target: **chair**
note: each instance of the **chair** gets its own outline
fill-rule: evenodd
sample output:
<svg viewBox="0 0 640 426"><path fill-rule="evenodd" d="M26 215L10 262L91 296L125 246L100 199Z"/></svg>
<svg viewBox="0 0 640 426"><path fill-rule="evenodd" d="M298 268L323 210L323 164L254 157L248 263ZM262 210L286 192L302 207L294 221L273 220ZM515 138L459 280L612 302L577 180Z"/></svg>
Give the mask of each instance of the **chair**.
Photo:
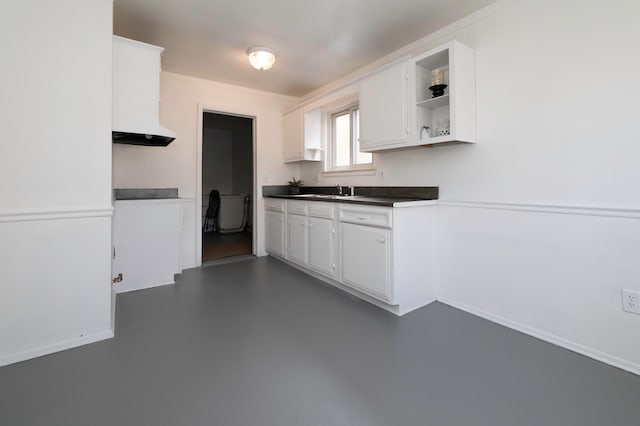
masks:
<svg viewBox="0 0 640 426"><path fill-rule="evenodd" d="M209 232L209 228L212 227L211 231L216 231L218 228L218 216L220 205L220 193L216 190L212 190L209 195L209 202L207 210L205 216L203 226L203 232Z"/></svg>

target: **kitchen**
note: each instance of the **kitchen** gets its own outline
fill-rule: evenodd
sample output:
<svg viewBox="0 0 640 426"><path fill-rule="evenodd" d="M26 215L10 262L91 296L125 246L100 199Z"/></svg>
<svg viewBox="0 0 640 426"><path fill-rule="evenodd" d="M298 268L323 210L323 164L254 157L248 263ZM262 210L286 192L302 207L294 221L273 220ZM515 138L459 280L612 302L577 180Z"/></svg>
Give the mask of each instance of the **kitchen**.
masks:
<svg viewBox="0 0 640 426"><path fill-rule="evenodd" d="M285 185L293 176L309 186L402 187L438 187L437 224L437 301L637 374L640 356L637 340L625 337L636 332L639 317L621 310L621 290L637 290L638 193L637 148L634 138L634 100L640 93L636 77L640 62L632 41L637 39L638 6L621 0L617 8L593 2L532 2L510 0L497 2L434 31L314 90L293 97L176 72L163 62L160 122L179 137L165 148L128 150L111 145L110 98L111 1L85 5L73 1L73 8L87 19L77 23L51 6L43 6L43 14L69 24L69 47L55 45L38 28L60 31L54 24L14 5L5 29L35 43L7 50L8 58L20 64L28 51L39 54L17 69L5 68L6 80L21 83L5 89L6 108L17 118L5 124L10 138L22 143L3 147L1 158L10 160L3 169L3 259L9 289L0 314L3 329L1 358L5 364L107 338L114 328L110 287L111 249L110 212L112 188L179 188L183 215L180 267L186 271L199 265L201 122L203 111L222 111L256 118L255 177L255 255L265 256L263 185ZM321 162L283 163L283 115L324 95L339 95L339 89L391 62L423 53L454 40L475 49L476 143L374 152L374 171L345 175L326 173ZM52 134L53 142L31 137L24 131L33 99L56 100L49 115L33 125L34 134ZM75 63L77 69L53 68L47 80L65 83L50 85L23 71L41 63ZM33 246L49 254L44 268L32 268ZM595 103L596 83L606 79L607 95ZM174 46L150 38L142 40L165 48L167 57ZM78 51L90 60L77 65ZM86 44L76 40L75 33L85 34ZM101 143L85 144L87 135ZM611 101L613 106L604 109L602 99ZM40 149L37 158L27 154Z"/></svg>

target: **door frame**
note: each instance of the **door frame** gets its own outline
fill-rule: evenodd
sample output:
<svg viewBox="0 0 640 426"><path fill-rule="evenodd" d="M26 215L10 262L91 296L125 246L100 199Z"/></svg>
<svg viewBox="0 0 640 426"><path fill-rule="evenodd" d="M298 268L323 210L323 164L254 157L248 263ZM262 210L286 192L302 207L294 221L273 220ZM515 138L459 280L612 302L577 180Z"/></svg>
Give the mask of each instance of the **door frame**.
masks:
<svg viewBox="0 0 640 426"><path fill-rule="evenodd" d="M202 266L202 164L203 142L203 123L204 113L211 113L239 117L252 119L252 133L253 191L251 203L252 207L252 255L257 256L261 255L259 248L259 226L262 226L258 222L258 200L261 194L258 194L258 184L261 173L261 166L258 153L258 140L260 116L257 111L249 110L240 110L229 111L225 108L211 104L197 103L197 123L196 168L196 205L195 212L196 216L195 220L196 226L196 266Z"/></svg>

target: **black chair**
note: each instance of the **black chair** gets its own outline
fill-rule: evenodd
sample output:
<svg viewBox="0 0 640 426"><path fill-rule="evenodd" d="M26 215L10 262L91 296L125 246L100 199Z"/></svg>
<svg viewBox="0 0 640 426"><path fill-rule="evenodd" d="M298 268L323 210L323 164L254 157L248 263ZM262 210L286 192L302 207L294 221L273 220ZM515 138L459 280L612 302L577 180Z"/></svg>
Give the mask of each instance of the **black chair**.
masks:
<svg viewBox="0 0 640 426"><path fill-rule="evenodd" d="M218 216L220 205L220 193L216 190L211 190L209 197L209 202L207 210L205 216L203 226L203 232L209 232L209 228L212 227L211 231L216 231L218 228Z"/></svg>

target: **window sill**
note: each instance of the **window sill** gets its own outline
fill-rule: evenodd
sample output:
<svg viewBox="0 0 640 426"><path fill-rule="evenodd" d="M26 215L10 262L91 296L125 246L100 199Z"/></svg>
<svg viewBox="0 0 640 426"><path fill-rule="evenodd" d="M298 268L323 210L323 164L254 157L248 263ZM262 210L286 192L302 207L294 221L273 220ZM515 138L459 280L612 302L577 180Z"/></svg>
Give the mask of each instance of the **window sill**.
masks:
<svg viewBox="0 0 640 426"><path fill-rule="evenodd" d="M355 169L333 170L323 171L321 175L328 177L351 176L376 176L376 168L364 168L362 169Z"/></svg>

